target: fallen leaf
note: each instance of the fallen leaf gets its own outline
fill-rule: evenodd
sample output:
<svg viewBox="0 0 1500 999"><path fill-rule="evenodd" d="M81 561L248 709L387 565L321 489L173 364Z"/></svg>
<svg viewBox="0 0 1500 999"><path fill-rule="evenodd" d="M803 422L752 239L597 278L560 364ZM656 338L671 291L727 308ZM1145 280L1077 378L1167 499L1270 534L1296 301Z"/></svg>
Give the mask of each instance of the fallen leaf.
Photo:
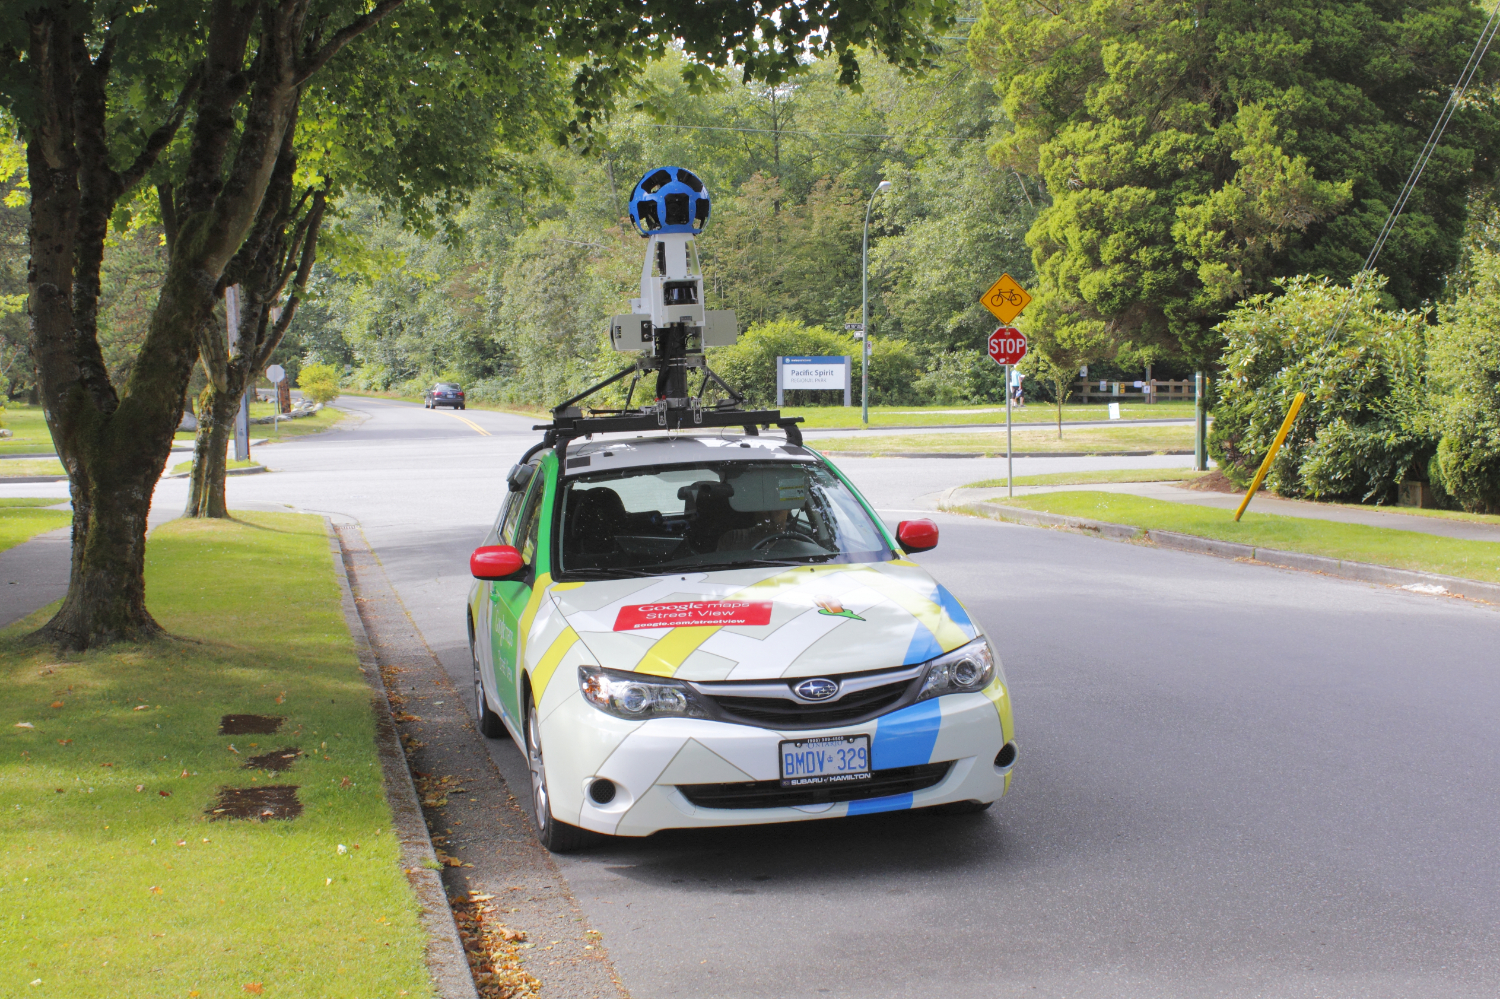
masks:
<svg viewBox="0 0 1500 999"><path fill-rule="evenodd" d="M347 847L343 844L337 844L337 852L339 855L343 855L347 853Z"/></svg>
<svg viewBox="0 0 1500 999"><path fill-rule="evenodd" d="M279 704L284 703L286 695L284 690L276 697L276 703Z"/></svg>
<svg viewBox="0 0 1500 999"><path fill-rule="evenodd" d="M144 785L137 784L136 787L136 792L140 792L144 790Z"/></svg>
<svg viewBox="0 0 1500 999"><path fill-rule="evenodd" d="M263 985L259 982L251 982L243 984L243 990L248 993L260 995L263 991Z"/></svg>
<svg viewBox="0 0 1500 999"><path fill-rule="evenodd" d="M341 782L340 788L347 788L352 786L348 777L344 777Z"/></svg>
<svg viewBox="0 0 1500 999"><path fill-rule="evenodd" d="M53 703L49 706L54 709L59 709L65 706L64 702L60 700L52 702Z"/></svg>
<svg viewBox="0 0 1500 999"><path fill-rule="evenodd" d="M508 942L524 942L527 938L525 931L509 929L511 928L501 926L500 933L504 940Z"/></svg>
<svg viewBox="0 0 1500 999"><path fill-rule="evenodd" d="M71 739L59 739L57 744L64 745L69 745L74 741Z"/></svg>
<svg viewBox="0 0 1500 999"><path fill-rule="evenodd" d="M189 776L189 772L185 769L180 773L180 778L185 778Z"/></svg>
<svg viewBox="0 0 1500 999"><path fill-rule="evenodd" d="M63 788L56 788L56 792L60 794L65 793Z"/></svg>
<svg viewBox="0 0 1500 999"><path fill-rule="evenodd" d="M131 710L138 711L149 709L149 705L145 704L140 704Z"/></svg>
<svg viewBox="0 0 1500 999"><path fill-rule="evenodd" d="M470 898L473 901L478 901L480 902L493 900L494 896L490 894L471 893Z"/></svg>
<svg viewBox="0 0 1500 999"><path fill-rule="evenodd" d="M151 893L156 894L162 894L163 890L158 886L153 885L147 890Z"/></svg>
<svg viewBox="0 0 1500 999"><path fill-rule="evenodd" d="M34 729L35 726L29 722L17 722L14 727L21 728Z"/></svg>
<svg viewBox="0 0 1500 999"><path fill-rule="evenodd" d="M157 793L163 797L170 797L172 794L172 792L167 790L162 790Z"/></svg>
<svg viewBox="0 0 1500 999"><path fill-rule="evenodd" d="M229 751L239 756L239 752L236 747L231 743L228 747Z"/></svg>
<svg viewBox="0 0 1500 999"><path fill-rule="evenodd" d="M112 767L115 765L111 762L104 762L99 764L102 767Z"/></svg>

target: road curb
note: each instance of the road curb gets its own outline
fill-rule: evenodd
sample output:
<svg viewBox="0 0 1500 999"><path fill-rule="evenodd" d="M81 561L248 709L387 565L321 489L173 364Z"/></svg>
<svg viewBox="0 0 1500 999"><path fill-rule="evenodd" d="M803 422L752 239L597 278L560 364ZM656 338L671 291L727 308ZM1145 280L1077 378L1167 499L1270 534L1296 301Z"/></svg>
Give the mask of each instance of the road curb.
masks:
<svg viewBox="0 0 1500 999"><path fill-rule="evenodd" d="M429 939L425 957L434 983L443 999L478 999L469 965L447 898L446 890L439 874L440 869L394 721L386 690L351 587L341 540L329 517L323 518L339 584L342 609L364 677L370 687L377 753L380 759L386 793L401 846L401 863L421 907L420 920Z"/></svg>
<svg viewBox="0 0 1500 999"><path fill-rule="evenodd" d="M940 509L956 512L972 511L990 518L1030 526L1059 527L1091 534L1111 540L1152 544L1158 547L1241 560L1355 580L1500 604L1500 585L1457 577L1228 542L1163 530L1150 530L983 502L962 505L950 504L946 494L938 500Z"/></svg>

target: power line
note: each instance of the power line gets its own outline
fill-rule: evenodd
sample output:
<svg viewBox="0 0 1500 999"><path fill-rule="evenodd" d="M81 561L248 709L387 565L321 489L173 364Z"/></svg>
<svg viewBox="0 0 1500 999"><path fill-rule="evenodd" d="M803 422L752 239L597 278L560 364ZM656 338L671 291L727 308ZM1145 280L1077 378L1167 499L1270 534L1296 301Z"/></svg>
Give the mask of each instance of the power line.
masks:
<svg viewBox="0 0 1500 999"><path fill-rule="evenodd" d="M1362 289L1366 276L1373 268L1419 182L1449 123L1458 109L1500 26L1497 22L1500 10L1498 4L1477 38L1468 60L1418 156L1408 177L1374 242L1348 298L1324 338L1325 345L1337 334Z"/></svg>

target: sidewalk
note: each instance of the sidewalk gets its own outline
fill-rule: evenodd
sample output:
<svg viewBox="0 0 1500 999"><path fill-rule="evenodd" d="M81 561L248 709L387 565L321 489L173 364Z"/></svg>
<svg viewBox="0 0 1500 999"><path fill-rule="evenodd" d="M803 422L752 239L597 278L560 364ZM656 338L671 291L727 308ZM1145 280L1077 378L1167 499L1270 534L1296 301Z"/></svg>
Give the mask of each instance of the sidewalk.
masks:
<svg viewBox="0 0 1500 999"><path fill-rule="evenodd" d="M0 553L0 629L63 597L67 591L71 554L70 527L63 527L42 534Z"/></svg>
<svg viewBox="0 0 1500 999"><path fill-rule="evenodd" d="M1264 513L1408 531L1463 540L1500 541L1500 525L1495 525L1393 512L1377 508L1359 509L1301 500L1284 499L1262 491L1251 501L1250 510ZM1169 482L1151 483L1104 483L1084 485L1017 486L1013 493L1017 497L1053 492L1080 491L1124 493L1148 499L1234 510L1244 495L1190 490ZM974 489L961 487L949 490L942 495L938 506L965 506L984 501L1004 503L1007 496L1005 486L995 488Z"/></svg>

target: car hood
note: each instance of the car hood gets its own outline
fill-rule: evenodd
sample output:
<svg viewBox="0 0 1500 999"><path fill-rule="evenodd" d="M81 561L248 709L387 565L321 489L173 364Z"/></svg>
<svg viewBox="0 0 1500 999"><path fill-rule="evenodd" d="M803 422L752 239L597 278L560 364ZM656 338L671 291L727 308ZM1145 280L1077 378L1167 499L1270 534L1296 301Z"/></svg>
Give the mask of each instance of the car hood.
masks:
<svg viewBox="0 0 1500 999"><path fill-rule="evenodd" d="M915 563L901 561L746 569L627 579L553 584L548 596L601 666L699 681L760 679L849 673L920 663L976 638L978 629L959 602Z"/></svg>

